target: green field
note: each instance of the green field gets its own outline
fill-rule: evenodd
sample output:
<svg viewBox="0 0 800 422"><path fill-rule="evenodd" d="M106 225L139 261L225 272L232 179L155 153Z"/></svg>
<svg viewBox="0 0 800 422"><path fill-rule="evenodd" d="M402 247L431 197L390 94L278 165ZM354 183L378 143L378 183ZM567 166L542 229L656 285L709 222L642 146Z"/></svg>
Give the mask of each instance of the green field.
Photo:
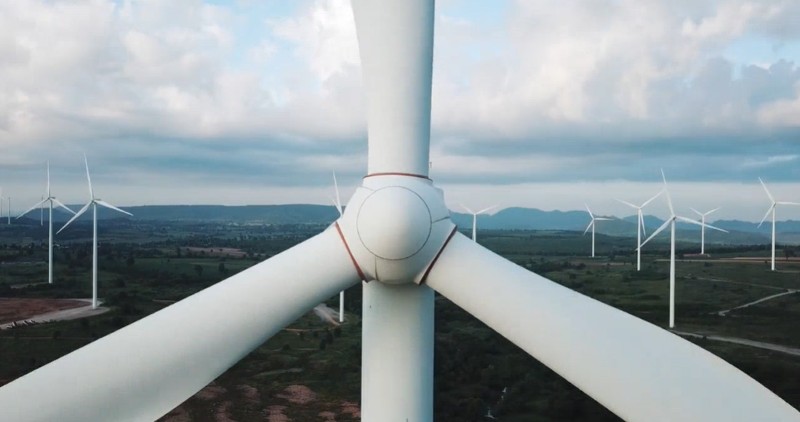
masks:
<svg viewBox="0 0 800 422"><path fill-rule="evenodd" d="M250 227L203 224L150 223L146 226L104 227L100 251L100 296L112 310L102 315L85 319L17 328L0 332L0 380L9 381L79 347L219 281L319 232L320 226ZM320 413L333 412L337 421L359 420L345 411L349 403L358 403L360 394L360 285L346 292L348 321L340 327L331 327L310 313L282 331L215 381L213 385L184 403L174 420L213 421L221 413L234 420L260 420L278 409L293 420L324 420ZM619 420L601 406L443 297L436 297L435 417L437 421L481 421L488 407L502 421L530 421ZM779 262L779 272L770 272L764 263L722 262L722 258L769 255L764 246L735 249L706 245L711 258L703 262L677 262L676 330L736 337L800 348L800 294L790 294L721 316L716 313L789 289L800 289L800 264ZM643 271L636 272L631 238L597 237L597 259L587 258L590 239L573 232L479 232L480 242L492 250L541 275L665 328L668 316L668 263L665 243L655 243L643 256ZM39 228L30 228L30 233L18 228L15 237L31 239L25 246L0 229L0 297L87 297L91 294L90 277L91 254L84 231L77 230L74 238L66 238L56 253L56 282L12 289L13 285L46 282L46 253ZM800 407L800 356L699 338L691 340L740 368L796 407ZM241 249L241 258L186 253L188 247ZM289 386L303 386L314 393L312 402L301 404L288 399ZM698 245L679 243L679 256L696 252ZM330 298L329 306L338 307L338 298Z"/></svg>

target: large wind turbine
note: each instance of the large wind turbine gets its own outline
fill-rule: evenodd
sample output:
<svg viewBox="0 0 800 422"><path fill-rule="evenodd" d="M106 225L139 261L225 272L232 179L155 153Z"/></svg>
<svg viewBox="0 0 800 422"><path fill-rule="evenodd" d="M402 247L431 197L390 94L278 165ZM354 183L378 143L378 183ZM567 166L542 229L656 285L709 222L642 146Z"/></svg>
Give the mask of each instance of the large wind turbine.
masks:
<svg viewBox="0 0 800 422"><path fill-rule="evenodd" d="M711 228L725 232L727 231L681 216L676 215L673 207L666 180L663 170L662 171L662 176L664 184L663 192L665 193L670 213L669 218L649 237L640 245L639 249L664 230L669 225L671 231L670 242L670 279L669 308L669 327L674 329L675 299L675 229L676 221L681 221L702 226Z"/></svg>
<svg viewBox="0 0 800 422"><path fill-rule="evenodd" d="M92 308L97 309L97 263L98 259L97 242L97 207L98 205L132 216L132 214L114 206L94 196L91 180L89 172L88 161L84 154L87 179L90 196L90 201L73 216L58 232L59 233L62 231L89 209L92 206L93 222L93 252L92 275Z"/></svg>
<svg viewBox="0 0 800 422"><path fill-rule="evenodd" d="M585 204L587 212L588 212L591 219L587 227L584 232L584 236L591 227L592 233L592 240L591 257L594 258L595 256L595 235L596 221L608 221L613 219L602 217L596 217L591 211L588 206Z"/></svg>
<svg viewBox="0 0 800 422"><path fill-rule="evenodd" d="M795 205L800 206L800 203L781 201L776 201L767 188L767 187L761 178L758 178L761 184L770 200L771 204L758 226L759 228L770 214L772 214L772 233L771 238L772 242L771 249L771 270L775 272L775 259L776 237L776 211L777 205Z"/></svg>
<svg viewBox="0 0 800 422"><path fill-rule="evenodd" d="M506 260L460 234L449 217L443 194L428 177L434 6L433 0L352 0L368 102L368 172L339 219L323 233L162 310L125 327L0 388L0 420L18 421L39 420L80 421L109 419L146 421L157 419L191 396L274 334L319 303L363 279L362 362L362 420L368 422L401 421L427 422L433 420L433 322L434 290L453 301L561 375L622 418L631 421L798 420L800 414L787 403L737 369L707 351L660 328L537 275Z"/></svg>
<svg viewBox="0 0 800 422"><path fill-rule="evenodd" d="M641 236L643 232L646 235L646 228L644 222L643 213L642 209L648 204L659 196L664 192L662 190L639 206L633 204L629 202L617 199L618 201L631 207L637 210L637 271L640 271L641 263Z"/></svg>
<svg viewBox="0 0 800 422"><path fill-rule="evenodd" d="M474 212L469 208L462 204L461 205L462 208L472 215L472 240L476 242L477 222L477 216L486 213L491 210L497 207L497 204L480 210L476 212Z"/></svg>
<svg viewBox="0 0 800 422"><path fill-rule="evenodd" d="M706 229L705 221L706 217L716 211L720 209L720 207L711 210L706 212L707 213L702 213L693 208L690 209L695 213L701 218L700 222L702 223L701 232L701 255L705 255L704 249L705 235L705 227ZM714 227L711 227L715 229L720 230Z"/></svg>
<svg viewBox="0 0 800 422"><path fill-rule="evenodd" d="M62 203L55 197L52 195L50 181L49 160L46 167L47 169L47 180L46 191L47 197L24 212L17 217L18 219L38 207L42 207L45 203L49 203L49 221L48 254L48 283L53 284L53 206L54 204L64 209L73 215L76 213Z"/></svg>

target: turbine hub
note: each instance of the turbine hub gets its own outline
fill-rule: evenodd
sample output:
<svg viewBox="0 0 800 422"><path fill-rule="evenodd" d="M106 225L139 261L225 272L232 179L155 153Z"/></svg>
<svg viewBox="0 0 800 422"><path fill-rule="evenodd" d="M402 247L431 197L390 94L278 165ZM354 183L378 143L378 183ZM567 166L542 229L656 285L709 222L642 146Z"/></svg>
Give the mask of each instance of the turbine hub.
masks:
<svg viewBox="0 0 800 422"><path fill-rule="evenodd" d="M429 267L455 227L449 218L449 211L444 203L443 193L427 179L400 175L377 175L366 178L350 200L343 215L337 223L355 265L367 281L375 280L389 284L420 283Z"/></svg>
<svg viewBox="0 0 800 422"><path fill-rule="evenodd" d="M364 247L377 257L389 260L399 260L411 257L422 249L431 234L431 214L424 200L417 194L408 188L399 186L390 186L374 191L364 200L359 210L357 220L357 229L360 240Z"/></svg>

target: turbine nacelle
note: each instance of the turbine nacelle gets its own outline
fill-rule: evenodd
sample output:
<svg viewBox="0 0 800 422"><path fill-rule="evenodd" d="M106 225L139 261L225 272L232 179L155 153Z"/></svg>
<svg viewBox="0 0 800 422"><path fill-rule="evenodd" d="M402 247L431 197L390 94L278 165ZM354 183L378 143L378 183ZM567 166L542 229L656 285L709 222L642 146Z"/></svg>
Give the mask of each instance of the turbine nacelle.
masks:
<svg viewBox="0 0 800 422"><path fill-rule="evenodd" d="M354 262L365 281L375 280L389 284L422 283L427 271L455 228L449 216L442 192L428 179L416 177L395 175L366 176L361 187L357 189L337 224Z"/></svg>

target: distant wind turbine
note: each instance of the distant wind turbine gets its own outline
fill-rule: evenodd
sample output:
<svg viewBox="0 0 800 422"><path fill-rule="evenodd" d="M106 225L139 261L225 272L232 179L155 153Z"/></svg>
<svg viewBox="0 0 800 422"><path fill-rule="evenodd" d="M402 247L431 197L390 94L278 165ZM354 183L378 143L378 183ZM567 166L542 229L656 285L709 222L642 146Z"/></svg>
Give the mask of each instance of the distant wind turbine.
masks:
<svg viewBox="0 0 800 422"><path fill-rule="evenodd" d="M17 218L19 218L39 207L43 207L45 203L49 203L49 229L48 252L48 283L53 284L53 206L54 204L64 209L73 215L76 213L66 206L53 196L51 192L50 178L49 161L47 163L47 181L46 190L47 198L45 198L18 216Z"/></svg>
<svg viewBox="0 0 800 422"><path fill-rule="evenodd" d="M461 203L461 207L465 209L469 213L472 215L472 240L476 242L477 222L477 216L486 213L491 210L497 207L497 204L483 209L476 212L474 212L469 208L462 204Z"/></svg>
<svg viewBox="0 0 800 422"><path fill-rule="evenodd" d="M641 248L638 247L641 245L641 237L643 233L646 237L646 228L644 222L643 213L642 209L644 207L663 193L663 190L662 190L639 206L633 204L629 202L617 199L620 202L633 208L637 210L637 271L640 271L641 265Z"/></svg>
<svg viewBox="0 0 800 422"><path fill-rule="evenodd" d="M664 187L663 192L665 193L670 213L669 218L649 237L644 241L638 249L640 250L643 246L660 233L669 225L671 230L670 263L670 279L669 308L669 328L674 328L675 292L675 225L677 220L689 223L703 226L726 232L725 230L709 225L681 216L677 216L674 211L667 185L666 178L662 169L662 176L664 183Z"/></svg>
<svg viewBox="0 0 800 422"><path fill-rule="evenodd" d="M591 257L594 258L595 256L595 233L596 221L605 221L612 220L611 218L599 217L595 217L587 205L585 204L587 211L591 218L591 220L588 225L584 232L584 236L591 227L592 231L592 242Z"/></svg>
<svg viewBox="0 0 800 422"><path fill-rule="evenodd" d="M62 231L89 209L90 205L92 207L93 217L93 256L92 279L93 296L92 297L92 308L97 309L97 262L98 258L97 249L97 206L99 205L119 212L131 216L132 214L114 206L94 196L91 180L89 172L88 161L84 154L87 178L90 196L90 201L71 218L57 233Z"/></svg>
<svg viewBox="0 0 800 422"><path fill-rule="evenodd" d="M703 213L702 213L693 208L690 209L702 218L701 219L700 222L703 224L701 228L701 255L705 255L704 249L705 235L705 220L707 216L720 209L719 207ZM721 230L720 228L716 230ZM711 227L715 229L715 227Z"/></svg>
<svg viewBox="0 0 800 422"><path fill-rule="evenodd" d="M777 205L793 205L800 206L800 203L781 201L776 201L769 191L761 178L758 178L760 182L771 202L771 204L758 226L759 228L770 214L772 214L772 230L771 265L771 270L775 272L775 259L776 237L776 214L775 212Z"/></svg>
<svg viewBox="0 0 800 422"><path fill-rule="evenodd" d="M343 209L341 203L340 195L338 187L338 183L336 177L335 171L333 171L333 177L335 192L335 206L339 213L341 219L343 215ZM339 294L339 323L344 323L344 289Z"/></svg>

